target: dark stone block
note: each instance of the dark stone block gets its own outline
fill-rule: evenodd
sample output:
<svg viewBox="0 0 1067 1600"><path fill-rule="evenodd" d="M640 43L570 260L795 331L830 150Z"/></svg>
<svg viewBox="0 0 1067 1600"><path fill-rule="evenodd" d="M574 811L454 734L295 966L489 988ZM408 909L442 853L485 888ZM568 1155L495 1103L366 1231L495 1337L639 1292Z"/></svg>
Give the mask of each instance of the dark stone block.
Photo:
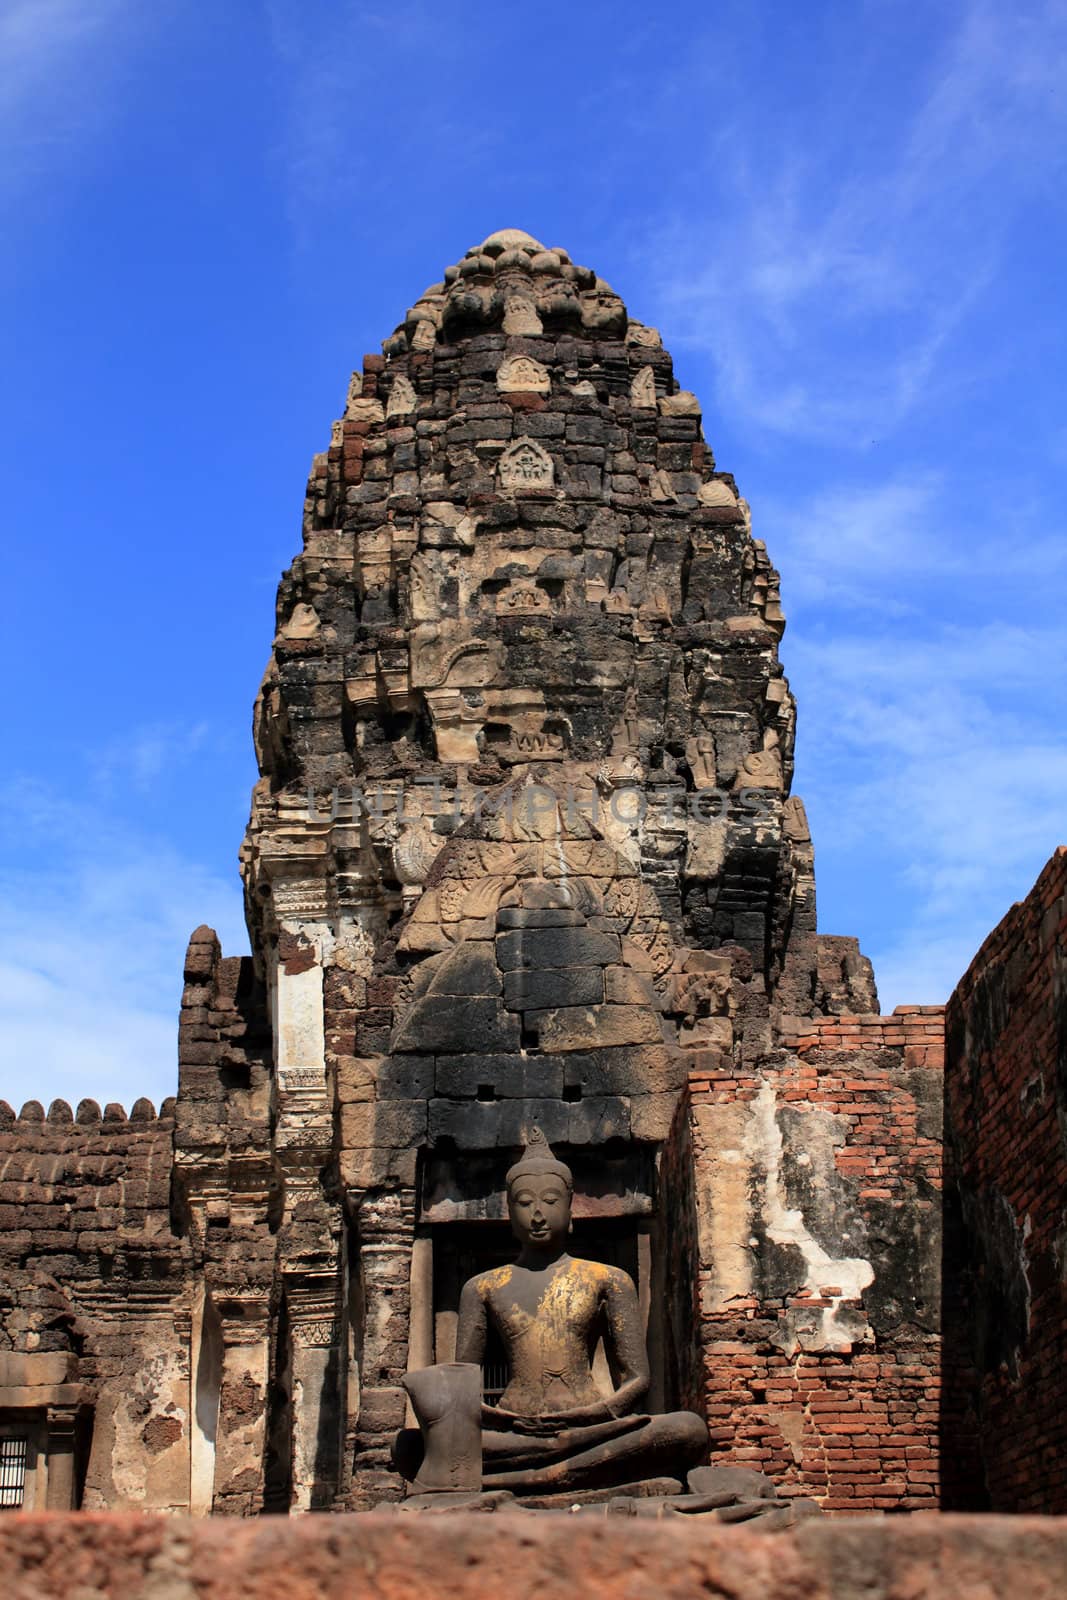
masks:
<svg viewBox="0 0 1067 1600"><path fill-rule="evenodd" d="M467 1150L522 1147L533 1126L540 1126L550 1142L567 1142L571 1106L556 1100L503 1099L492 1102L434 1099L429 1102L429 1135L432 1141L444 1137L451 1138L459 1148Z"/></svg>
<svg viewBox="0 0 1067 1600"><path fill-rule="evenodd" d="M581 1089L583 1097L630 1095L667 1092L677 1088L685 1081L687 1068L686 1058L681 1052L669 1050L666 1046L635 1045L580 1052L567 1053L563 1060L565 1088Z"/></svg>
<svg viewBox="0 0 1067 1600"><path fill-rule="evenodd" d="M518 1051L521 1039L518 1017L504 1011L498 1000L478 997L442 997L430 993L414 1005L399 1027L392 1042L393 1051L430 1053L474 1051L499 1052Z"/></svg>
<svg viewBox="0 0 1067 1600"><path fill-rule="evenodd" d="M382 1061L377 1076L377 1090L381 1099L426 1099L432 1095L434 1083L434 1057L398 1054L385 1057Z"/></svg>
<svg viewBox="0 0 1067 1600"><path fill-rule="evenodd" d="M435 970L427 992L432 995L498 997L501 992L501 976L496 964L494 946L487 941L469 941L457 946Z"/></svg>
<svg viewBox="0 0 1067 1600"><path fill-rule="evenodd" d="M476 1098L487 1088L499 1099L560 1098L563 1086L563 1067L561 1059L547 1056L497 1055L472 1055L438 1056L436 1067L436 1094L453 1099Z"/></svg>
<svg viewBox="0 0 1067 1600"><path fill-rule="evenodd" d="M507 973L504 982L504 1004L509 1010L522 1011L529 1009L580 1006L599 1004L604 1001L604 974L602 968L589 966L571 969L521 970Z"/></svg>
<svg viewBox="0 0 1067 1600"><path fill-rule="evenodd" d="M585 920L580 912L562 907L531 908L523 907L505 907L498 912L497 920L498 926L505 929L516 928L536 928L582 926Z"/></svg>
<svg viewBox="0 0 1067 1600"><path fill-rule="evenodd" d="M618 1097L596 1097L569 1104L568 1141L577 1145L592 1145L604 1143L611 1138L629 1139L631 1131L630 1107L628 1100Z"/></svg>
<svg viewBox="0 0 1067 1600"><path fill-rule="evenodd" d="M536 929L516 929L500 935L496 938L497 960L504 972L527 968L545 968L583 966L603 966L615 963L621 958L621 944L616 935L569 927Z"/></svg>

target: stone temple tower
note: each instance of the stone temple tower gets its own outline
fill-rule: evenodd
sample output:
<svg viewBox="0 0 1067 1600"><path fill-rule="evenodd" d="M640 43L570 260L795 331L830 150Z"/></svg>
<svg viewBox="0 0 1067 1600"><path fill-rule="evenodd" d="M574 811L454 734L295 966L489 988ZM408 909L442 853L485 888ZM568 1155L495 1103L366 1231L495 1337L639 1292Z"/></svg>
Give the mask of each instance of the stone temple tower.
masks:
<svg viewBox="0 0 1067 1600"><path fill-rule="evenodd" d="M989 1179L976 1115L957 1114L958 1170L942 1200L943 1008L910 1006L880 1018L871 970L854 940L817 933L812 844L793 780L794 703L777 654L784 627L776 575L730 474L717 470L694 396L678 388L669 354L597 274L517 230L503 230L447 269L358 373L308 481L302 548L279 586L276 636L254 715L260 772L241 858L253 955L225 958L210 928L195 931L186 956L176 1100L153 1106L0 1109L0 1461L13 1476L5 1504L139 1505L225 1514L361 1509L402 1494L389 1444L406 1417L405 1373L454 1356L460 1285L511 1256L503 1176L537 1125L574 1174L574 1252L627 1270L638 1287L651 1366L650 1410L700 1410L718 1460L760 1468L788 1495L814 1495L829 1510L976 1506L999 1470L1001 1503L1029 1504L1023 1473L997 1467L1017 1400L982 1329L1025 1338L1031 1285L1000 1247L1006 1174ZM954 1002L957 1101L986 1018L984 977ZM507 1352L490 1345L482 1370L488 1400L508 1383Z"/></svg>
<svg viewBox="0 0 1067 1600"><path fill-rule="evenodd" d="M407 1364L450 1357L459 1282L502 1248L502 1160L537 1122L585 1176L579 1204L591 1247L632 1265L647 1301L660 1390L689 1386L691 1329L667 1307L663 1155L690 1065L752 1064L773 1046L776 1014L876 1009L871 973L852 941L817 940L811 848L800 801L790 797L795 707L777 655L784 624L775 573L730 475L717 470L694 395L678 389L669 353L597 274L517 230L500 231L448 268L351 382L346 406L308 480L303 547L279 586L276 640L254 716L260 773L242 859L256 974L269 1004L273 1054L260 1105L271 1154L230 1133L241 1090L204 1124L200 1104L179 1105L178 1162L210 1280L217 1249L204 1173L224 1170L221 1187L271 1186L271 1239L258 1238L272 1287L249 1293L275 1395L277 1493L313 1504L395 1491L385 1445L404 1413L399 1379Z"/></svg>

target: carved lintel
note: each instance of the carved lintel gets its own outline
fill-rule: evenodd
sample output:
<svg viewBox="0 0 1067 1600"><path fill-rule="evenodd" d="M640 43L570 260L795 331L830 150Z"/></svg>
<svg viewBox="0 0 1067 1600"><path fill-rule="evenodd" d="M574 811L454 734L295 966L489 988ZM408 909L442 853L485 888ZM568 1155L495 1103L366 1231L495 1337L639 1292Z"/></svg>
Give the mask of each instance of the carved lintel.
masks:
<svg viewBox="0 0 1067 1600"><path fill-rule="evenodd" d="M290 1325L292 1342L295 1348L332 1348L339 1344L341 1337L341 1321L335 1317L310 1320L293 1320Z"/></svg>

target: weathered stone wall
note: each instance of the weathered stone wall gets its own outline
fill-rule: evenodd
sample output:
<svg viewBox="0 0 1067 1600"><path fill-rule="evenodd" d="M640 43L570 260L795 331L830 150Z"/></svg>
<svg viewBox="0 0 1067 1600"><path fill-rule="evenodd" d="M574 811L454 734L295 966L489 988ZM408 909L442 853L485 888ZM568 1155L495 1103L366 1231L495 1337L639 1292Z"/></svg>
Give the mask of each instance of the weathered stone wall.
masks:
<svg viewBox="0 0 1067 1600"><path fill-rule="evenodd" d="M272 1037L263 988L250 958L223 958L215 932L204 926L193 933L186 957L179 1027L179 1093L176 1113L174 1211L186 1253L191 1314L189 1356L196 1402L190 1469L193 1509L233 1515L251 1514L264 1508L268 1462L268 1402L279 1297L275 1266L280 1186L270 1127Z"/></svg>
<svg viewBox="0 0 1067 1600"><path fill-rule="evenodd" d="M1064 1339L1067 1322L1067 848L1054 854L1026 900L1012 908L983 945L947 1005L946 1148L951 1248L945 1254L946 1291L955 1313L947 1364L953 1404L946 1418L946 1450L964 1466L954 1473L949 1503L964 1508L987 1505L996 1511L1067 1511L1067 1368Z"/></svg>
<svg viewBox="0 0 1067 1600"><path fill-rule="evenodd" d="M294 1522L276 1519L240 1526L143 1517L9 1517L0 1519L0 1592L14 1600L174 1600L274 1600L281 1594L305 1600L417 1600L447 1595L449 1600L485 1600L503 1590L522 1596L580 1595L591 1600L691 1600L695 1595L746 1600L983 1600L1061 1600L1067 1557L1067 1522L1060 1518L928 1517L805 1522L791 1531L770 1533L679 1517L664 1525L608 1516L452 1516L444 1517L345 1517Z"/></svg>
<svg viewBox="0 0 1067 1600"><path fill-rule="evenodd" d="M17 1117L0 1102L0 1410L28 1421L38 1418L51 1439L65 1428L68 1436L62 1470L72 1498L94 1508L138 1504L162 1510L188 1506L188 1440L190 1405L188 1357L189 1298L183 1249L170 1221L174 1101L165 1101L158 1116L150 1102L141 1099L128 1117L122 1107L83 1100L74 1115L64 1101L54 1101L48 1112L31 1100ZM58 1489L50 1459L47 1493L51 1504Z"/></svg>
<svg viewBox="0 0 1067 1600"><path fill-rule="evenodd" d="M912 1510L938 1504L942 1018L940 1007L914 1007L885 1016L797 1019L782 1030L785 1047L764 1057L755 1072L739 1072L728 1062L694 1071L688 1083L699 1226L701 1332L705 1359L705 1398L714 1446L726 1459L765 1471L787 1491L815 1495L827 1510Z"/></svg>

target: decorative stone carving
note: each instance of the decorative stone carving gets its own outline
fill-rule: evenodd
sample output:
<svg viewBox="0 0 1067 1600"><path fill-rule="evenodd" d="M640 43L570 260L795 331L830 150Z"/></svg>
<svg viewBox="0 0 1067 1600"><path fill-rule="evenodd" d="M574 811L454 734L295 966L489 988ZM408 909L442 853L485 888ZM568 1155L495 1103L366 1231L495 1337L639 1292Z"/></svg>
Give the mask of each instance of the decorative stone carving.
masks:
<svg viewBox="0 0 1067 1600"><path fill-rule="evenodd" d="M713 735L705 733L692 736L686 741L686 758L693 780L695 788L699 790L714 789L717 785L714 742Z"/></svg>
<svg viewBox="0 0 1067 1600"><path fill-rule="evenodd" d="M698 499L701 504L709 506L737 507L737 496L727 483L719 479L713 479L701 484L697 492Z"/></svg>
<svg viewBox="0 0 1067 1600"><path fill-rule="evenodd" d="M468 764L478 761L480 754L478 739L484 722L484 705L473 704L458 688L439 688L426 691L425 698L431 713L437 758L444 763Z"/></svg>
<svg viewBox="0 0 1067 1600"><path fill-rule="evenodd" d="M511 583L496 595L496 612L505 615L547 611L551 609L550 597L545 590L532 581L518 581Z"/></svg>
<svg viewBox="0 0 1067 1600"><path fill-rule="evenodd" d="M282 637L293 640L309 639L315 637L320 632L320 621L312 605L301 602L295 608L281 630Z"/></svg>
<svg viewBox="0 0 1067 1600"><path fill-rule="evenodd" d="M543 332L543 326L534 301L526 296L510 295L506 298L504 311L503 328L505 334L523 336L537 336Z"/></svg>
<svg viewBox="0 0 1067 1600"><path fill-rule="evenodd" d="M514 490L545 490L553 488L554 472L552 459L544 448L534 440L523 438L512 443L502 452L498 465L499 480L503 488Z"/></svg>
<svg viewBox="0 0 1067 1600"><path fill-rule="evenodd" d="M524 393L549 394L551 383L547 369L539 362L529 356L517 356L505 360L498 369L496 379L497 389L503 393Z"/></svg>
<svg viewBox="0 0 1067 1600"><path fill-rule="evenodd" d="M811 844L810 826L803 801L799 795L794 794L789 796L783 804L782 815L783 830L789 838L799 843Z"/></svg>
<svg viewBox="0 0 1067 1600"><path fill-rule="evenodd" d="M496 690L492 696L486 718L487 744L500 759L511 764L515 763L561 759L566 749L566 725L559 717L546 722L544 695L539 690Z"/></svg>
<svg viewBox="0 0 1067 1600"><path fill-rule="evenodd" d="M650 366L644 366L637 372L631 383L631 404L636 409L656 409L657 400L654 369Z"/></svg>
<svg viewBox="0 0 1067 1600"><path fill-rule="evenodd" d="M413 687L426 689L449 688L482 688L492 682L498 669L502 654L500 642L472 637L458 624L432 623L414 630L411 651L411 680Z"/></svg>
<svg viewBox="0 0 1067 1600"><path fill-rule="evenodd" d="M416 886L422 884L443 843L423 822L403 827L393 846L393 860L398 879L403 886Z"/></svg>
<svg viewBox="0 0 1067 1600"><path fill-rule="evenodd" d="M640 749L640 723L637 692L632 684L626 690L622 719L612 734L612 755L616 756L635 753Z"/></svg>
<svg viewBox="0 0 1067 1600"><path fill-rule="evenodd" d="M700 403L695 395L687 391L680 391L676 394L663 396L659 402L659 409L662 415L670 417L679 417L688 416L697 417L701 415Z"/></svg>
<svg viewBox="0 0 1067 1600"><path fill-rule="evenodd" d="M345 420L372 423L384 421L385 412L379 400L350 393L345 415Z"/></svg>
<svg viewBox="0 0 1067 1600"><path fill-rule="evenodd" d="M294 1345L303 1348L332 1348L339 1342L340 1326L336 1318L308 1321L297 1320L292 1323L291 1336Z"/></svg>
<svg viewBox="0 0 1067 1600"><path fill-rule="evenodd" d="M766 729L763 736L763 750L745 756L735 782L735 788L751 787L780 791L783 786L783 775L778 734L772 729Z"/></svg>
<svg viewBox="0 0 1067 1600"><path fill-rule="evenodd" d="M417 397L414 389L408 378L402 374L397 374L393 381L388 397L385 412L386 419L408 415L416 409Z"/></svg>

